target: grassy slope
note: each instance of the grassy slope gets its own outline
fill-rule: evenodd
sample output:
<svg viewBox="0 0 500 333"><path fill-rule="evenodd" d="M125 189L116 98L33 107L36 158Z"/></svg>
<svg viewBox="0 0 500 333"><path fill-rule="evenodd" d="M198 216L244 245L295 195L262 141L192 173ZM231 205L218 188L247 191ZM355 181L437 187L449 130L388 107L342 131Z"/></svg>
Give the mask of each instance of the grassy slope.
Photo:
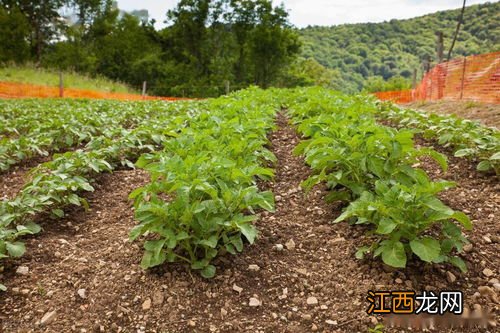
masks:
<svg viewBox="0 0 500 333"><path fill-rule="evenodd" d="M32 67L7 67L3 68L0 68L0 81L27 83L38 85L55 86L59 86L59 74L58 72L41 69L36 69ZM91 78L80 74L67 72L63 73L64 85L67 88L83 89L88 90L108 92L132 93L136 93L138 92L122 83L118 83L102 77Z"/></svg>
<svg viewBox="0 0 500 333"><path fill-rule="evenodd" d="M435 64L436 31L444 31L444 41L445 57L450 46L460 9L454 9L405 20L393 20L381 23L348 24L328 27L310 27L300 30L303 43L303 55L307 58L315 58L318 62L327 67L339 70L342 74L348 92L361 88L363 82L367 77L375 75L382 76L386 79L396 75L400 75L410 78L415 67L421 72L421 63L429 55ZM453 52L453 57L491 52L500 50L500 1L495 3L489 3L467 7L464 16L464 23Z"/></svg>

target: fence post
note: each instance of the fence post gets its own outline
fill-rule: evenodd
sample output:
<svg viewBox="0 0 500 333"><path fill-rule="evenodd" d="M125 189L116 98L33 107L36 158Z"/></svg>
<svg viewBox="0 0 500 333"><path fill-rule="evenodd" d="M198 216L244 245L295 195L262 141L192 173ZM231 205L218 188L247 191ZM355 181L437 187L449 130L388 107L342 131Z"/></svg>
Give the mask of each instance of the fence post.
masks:
<svg viewBox="0 0 500 333"><path fill-rule="evenodd" d="M142 97L144 98L146 96L147 82L148 81L143 81L142 90Z"/></svg>
<svg viewBox="0 0 500 333"><path fill-rule="evenodd" d="M225 92L227 96L230 92L230 84L229 80L226 80L225 83Z"/></svg>
<svg viewBox="0 0 500 333"><path fill-rule="evenodd" d="M443 55L444 50L443 37L443 32L441 31L437 31L436 33L437 39L436 43L437 59L438 63L444 62L443 61L444 53Z"/></svg>
<svg viewBox="0 0 500 333"><path fill-rule="evenodd" d="M466 62L467 57L464 57L463 63L462 76L461 83L460 100L464 99L463 98L464 88L465 80Z"/></svg>
<svg viewBox="0 0 500 333"><path fill-rule="evenodd" d="M63 76L62 71L60 71L59 74L59 96L60 98L64 97L64 93Z"/></svg>

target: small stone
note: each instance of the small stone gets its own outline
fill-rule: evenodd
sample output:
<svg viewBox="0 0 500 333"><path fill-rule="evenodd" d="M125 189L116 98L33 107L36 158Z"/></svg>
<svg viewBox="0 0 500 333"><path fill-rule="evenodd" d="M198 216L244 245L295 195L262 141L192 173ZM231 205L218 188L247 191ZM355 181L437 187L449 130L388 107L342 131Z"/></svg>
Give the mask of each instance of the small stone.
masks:
<svg viewBox="0 0 500 333"><path fill-rule="evenodd" d="M222 308L221 309L221 317L225 317L227 314L228 313L226 309Z"/></svg>
<svg viewBox="0 0 500 333"><path fill-rule="evenodd" d="M283 251L284 248L282 244L277 244L273 247L277 250L276 251L280 252Z"/></svg>
<svg viewBox="0 0 500 333"><path fill-rule="evenodd" d="M325 323L329 325L336 325L338 324L336 320L326 320Z"/></svg>
<svg viewBox="0 0 500 333"><path fill-rule="evenodd" d="M278 195L275 196L275 201L277 202L282 200L282 196Z"/></svg>
<svg viewBox="0 0 500 333"><path fill-rule="evenodd" d="M449 283L454 283L456 280L456 276L452 273L449 271L447 271L446 274L447 279Z"/></svg>
<svg viewBox="0 0 500 333"><path fill-rule="evenodd" d="M328 306L326 305L321 305L320 308L322 310L327 310L328 308Z"/></svg>
<svg viewBox="0 0 500 333"><path fill-rule="evenodd" d="M483 274L487 277L490 277L494 275L494 272L490 269L486 268L483 270Z"/></svg>
<svg viewBox="0 0 500 333"><path fill-rule="evenodd" d="M468 253L472 251L473 250L473 246L470 242L469 244L467 244L463 246L463 250Z"/></svg>
<svg viewBox="0 0 500 333"><path fill-rule="evenodd" d="M396 278L395 281L395 283L400 284L404 283L403 282L403 280L399 278Z"/></svg>
<svg viewBox="0 0 500 333"><path fill-rule="evenodd" d="M19 266L16 271L17 274L24 275L28 275L29 273L29 268L26 266Z"/></svg>
<svg viewBox="0 0 500 333"><path fill-rule="evenodd" d="M311 321L312 320L312 316L309 314L304 314L301 316L303 320L307 321Z"/></svg>
<svg viewBox="0 0 500 333"><path fill-rule="evenodd" d="M278 317L278 316L274 311L272 314L271 312L271 317L272 315L273 319L277 319Z"/></svg>
<svg viewBox="0 0 500 333"><path fill-rule="evenodd" d="M318 304L318 301L316 297L312 296L310 297L308 297L306 301L307 304L310 305L314 305Z"/></svg>
<svg viewBox="0 0 500 333"><path fill-rule="evenodd" d="M46 325L53 321L56 318L57 310L53 310L53 311L45 313L45 314L40 321L40 325Z"/></svg>
<svg viewBox="0 0 500 333"><path fill-rule="evenodd" d="M478 286L478 291L479 291L481 295L489 297L492 300L496 303L500 302L499 301L496 294L494 290L488 286L480 286L479 288Z"/></svg>
<svg viewBox="0 0 500 333"><path fill-rule="evenodd" d="M86 297L86 290L84 289L78 289L77 292L78 296L83 299L87 298Z"/></svg>
<svg viewBox="0 0 500 333"><path fill-rule="evenodd" d="M311 331L315 332L316 331L318 330L318 327L313 323L311 327Z"/></svg>
<svg viewBox="0 0 500 333"><path fill-rule="evenodd" d="M261 302L256 298L252 297L253 298L250 298L249 302L249 306L254 307L256 307L261 306Z"/></svg>
<svg viewBox="0 0 500 333"><path fill-rule="evenodd" d="M260 269L260 267L258 265L252 264L248 266L248 269L252 271L259 271Z"/></svg>
<svg viewBox="0 0 500 333"><path fill-rule="evenodd" d="M142 309L146 311L150 309L151 309L152 302L150 298L148 298L143 302L142 307Z"/></svg>
<svg viewBox="0 0 500 333"><path fill-rule="evenodd" d="M292 250L295 249L296 244L295 243L293 240L294 239L291 239L285 243L285 245L288 250Z"/></svg>
<svg viewBox="0 0 500 333"><path fill-rule="evenodd" d="M163 304L164 300L164 296L163 292L159 291L158 291L154 293L152 297L152 301L154 305L159 305Z"/></svg>
<svg viewBox="0 0 500 333"><path fill-rule="evenodd" d="M493 287L498 291L500 291L500 283L497 283L493 284Z"/></svg>
<svg viewBox="0 0 500 333"><path fill-rule="evenodd" d="M484 241L488 244L492 243L492 241L488 236L484 235L483 238Z"/></svg>
<svg viewBox="0 0 500 333"><path fill-rule="evenodd" d="M243 288L240 287L235 284L233 284L232 289L237 292L240 293L243 291Z"/></svg>
<svg viewBox="0 0 500 333"><path fill-rule="evenodd" d="M188 322L188 326L191 327L195 327L196 326L196 322L193 320L189 320Z"/></svg>

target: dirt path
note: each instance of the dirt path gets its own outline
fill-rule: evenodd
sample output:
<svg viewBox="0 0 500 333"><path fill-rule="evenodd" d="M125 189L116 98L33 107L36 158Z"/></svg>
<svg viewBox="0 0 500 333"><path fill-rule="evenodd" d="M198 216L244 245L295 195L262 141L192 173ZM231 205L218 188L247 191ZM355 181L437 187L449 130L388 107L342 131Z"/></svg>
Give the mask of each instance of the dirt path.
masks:
<svg viewBox="0 0 500 333"><path fill-rule="evenodd" d="M241 255L220 257L217 263L218 274L213 280L205 280L182 265L166 265L144 273L138 265L142 256L142 243L128 243L128 231L135 224L131 204L127 197L129 192L147 182L148 176L142 171L121 171L100 176L95 192L88 196L92 211L73 210L61 221L42 221L44 232L27 242L28 251L26 256L7 265L4 275L10 289L0 296L0 331L7 332L308 332L365 332L377 322L365 313L367 306L365 298L368 290L437 289L443 284L447 287L445 270L414 267L398 272L382 268L379 262L372 261L360 262L354 258L355 249L366 240L362 229L343 223L333 226L329 224L340 212L341 207L324 203L326 191L318 187L306 197L298 184L310 173L302 158L293 156L292 151L299 139L282 114L277 119L279 129L271 135L272 149L278 158L275 182L266 185L276 194L277 213L263 213L257 224L261 234L255 245L246 247ZM476 280L466 281L460 275L453 287L468 285L472 291L480 283ZM29 274L23 275L14 273L19 265L29 267ZM249 306L250 298L258 299L259 306ZM38 324L43 316L50 319L43 325Z"/></svg>

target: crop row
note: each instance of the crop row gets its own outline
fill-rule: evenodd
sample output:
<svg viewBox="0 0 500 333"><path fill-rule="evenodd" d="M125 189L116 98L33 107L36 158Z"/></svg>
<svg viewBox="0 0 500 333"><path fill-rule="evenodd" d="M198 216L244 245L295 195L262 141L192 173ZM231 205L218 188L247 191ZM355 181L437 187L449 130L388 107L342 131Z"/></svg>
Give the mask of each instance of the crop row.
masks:
<svg viewBox="0 0 500 333"><path fill-rule="evenodd" d="M160 147L170 138L176 136L182 127L189 125L190 118L197 112L194 104L177 103L169 104L153 102L146 105L154 111L155 116L143 119L140 125L132 129L127 129L120 127L109 127L101 136L92 138L84 148L62 154L56 154L52 160L42 164L31 170L29 174L29 180L15 198L0 201L0 259L10 257L21 257L25 251L25 244L19 239L24 235L37 233L41 228L31 220L39 213L49 212L56 217L64 217L63 208L68 205L88 206L87 202L79 195L85 191L94 191L90 183L93 176L98 173L111 171L122 164L133 168L133 163L142 153L151 152ZM189 107L194 107L195 111L190 111Z"/></svg>
<svg viewBox="0 0 500 333"><path fill-rule="evenodd" d="M412 167L419 156L426 155L435 159L443 168L447 168L446 157L430 149L415 149L412 138L412 131L395 129L379 125L376 121L377 105L369 98L361 96L346 96L320 89L310 89L284 94L290 114L299 131L306 139L296 147L296 154L304 154L306 162L314 171L313 175L304 182L303 186L308 189L321 182L326 182L330 190L327 200L349 202L348 206L334 222L348 221L353 224L371 225L370 234L373 241L371 245L361 247L356 254L359 259L368 254L374 257L380 256L385 264L395 267L405 267L408 260L416 256L422 261L432 263L449 262L463 270L467 269L464 263L457 255L466 241L456 220L469 230L472 226L469 219L463 212L455 211L440 201L437 196L441 191L451 188L455 184L445 181L431 181L425 171Z"/></svg>
<svg viewBox="0 0 500 333"><path fill-rule="evenodd" d="M0 108L2 112L3 122L0 129L0 171L6 171L12 166L26 159L36 156L46 156L52 151L58 151L76 146L89 141L93 138L102 135L111 128L130 128L134 127L145 118L151 115L155 109L150 107L146 107L144 103L123 103L108 101L57 100L19 100L15 101L0 101Z"/></svg>
<svg viewBox="0 0 500 333"><path fill-rule="evenodd" d="M396 123L402 127L416 128L423 134L424 138L437 140L439 144L452 149L456 157L468 157L479 161L477 168L480 171L488 171L493 170L498 176L500 173L500 132L496 129L483 126L477 122L461 118L451 115L441 115L421 112L414 110L401 108L391 103L384 102L379 104L380 114L383 118Z"/></svg>
<svg viewBox="0 0 500 333"><path fill-rule="evenodd" d="M136 218L140 223L129 233L132 241L142 235L148 236L144 245L145 253L140 266L147 268L174 261L187 262L192 269L200 271L201 275L207 278L214 276L216 269L211 261L219 254L241 252L245 241L252 244L258 233L252 223L256 218L255 211L259 209L274 210L274 198L271 192L258 190L257 179L270 180L274 174L271 168L265 167L275 162L275 156L265 147L268 142L266 135L273 127L273 121L277 108L270 94L257 89L252 89L227 97L223 97L209 102L207 108L193 119L190 126L183 129L177 138L167 141L162 151L143 155L136 164L149 172L152 180L149 184L134 191L130 197L135 199Z"/></svg>

